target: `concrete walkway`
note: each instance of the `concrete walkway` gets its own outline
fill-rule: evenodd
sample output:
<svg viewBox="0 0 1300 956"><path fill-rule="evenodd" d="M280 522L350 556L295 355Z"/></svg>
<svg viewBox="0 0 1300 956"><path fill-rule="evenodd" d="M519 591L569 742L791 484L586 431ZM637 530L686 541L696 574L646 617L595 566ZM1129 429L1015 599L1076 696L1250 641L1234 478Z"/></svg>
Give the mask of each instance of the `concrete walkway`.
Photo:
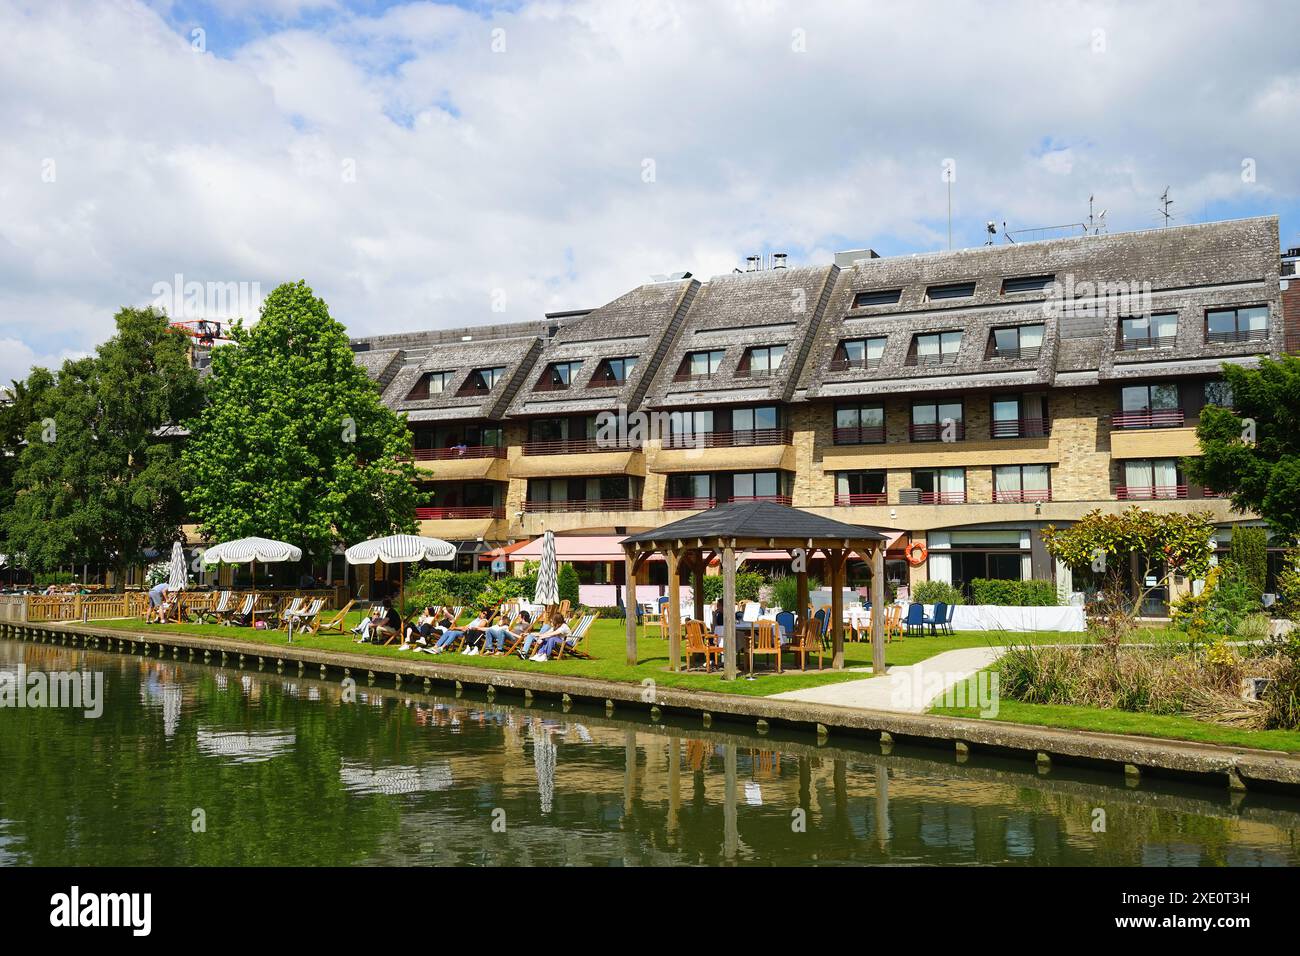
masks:
<svg viewBox="0 0 1300 956"><path fill-rule="evenodd" d="M912 665L891 667L883 680L873 678L843 682L770 695L770 699L799 701L810 703L904 713L922 713L947 689L989 666L1002 654L1004 648L984 646L949 650Z"/></svg>

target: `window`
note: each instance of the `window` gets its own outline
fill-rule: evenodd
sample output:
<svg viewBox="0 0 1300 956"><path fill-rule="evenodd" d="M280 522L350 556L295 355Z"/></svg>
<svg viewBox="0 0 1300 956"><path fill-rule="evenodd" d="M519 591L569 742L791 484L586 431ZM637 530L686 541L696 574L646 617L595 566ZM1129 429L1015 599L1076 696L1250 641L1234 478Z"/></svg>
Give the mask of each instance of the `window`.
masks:
<svg viewBox="0 0 1300 956"><path fill-rule="evenodd" d="M1043 291L1055 281L1055 275L1039 275L1003 279L1002 290L1002 295L1011 294Z"/></svg>
<svg viewBox="0 0 1300 956"><path fill-rule="evenodd" d="M901 289L886 289L858 292L854 297L852 307L856 309L871 306L897 304L901 299Z"/></svg>
<svg viewBox="0 0 1300 956"><path fill-rule="evenodd" d="M714 422L714 413L711 409L690 411L675 411L670 413L669 420L670 435L688 437L692 435L713 433L715 427Z"/></svg>
<svg viewBox="0 0 1300 956"><path fill-rule="evenodd" d="M919 334L913 338L912 350L907 365L928 365L951 364L956 362L962 339L962 331L951 331L939 333Z"/></svg>
<svg viewBox="0 0 1300 956"><path fill-rule="evenodd" d="M779 416L776 406L762 406L751 408L737 408L732 411L731 424L732 433L775 431L779 426Z"/></svg>
<svg viewBox="0 0 1300 956"><path fill-rule="evenodd" d="M453 373L449 371L442 371L438 372L427 372L420 375L407 396L407 400L419 400L426 399L433 395L442 393L450 383Z"/></svg>
<svg viewBox="0 0 1300 956"><path fill-rule="evenodd" d="M1050 466L1041 464L1001 466L994 468L994 501L999 503L1010 502L1042 502L1051 500L1050 481Z"/></svg>
<svg viewBox="0 0 1300 956"><path fill-rule="evenodd" d="M786 350L786 346L782 345L751 347L744 355L736 373L741 376L765 376L776 372L781 366Z"/></svg>
<svg viewBox="0 0 1300 956"><path fill-rule="evenodd" d="M666 510L697 509L701 510L713 507L716 502L714 475L706 474L673 474L668 477L664 505Z"/></svg>
<svg viewBox="0 0 1300 956"><path fill-rule="evenodd" d="M492 367L490 368L481 368L473 370L465 383L462 387L459 394L475 394L490 391L504 376L506 367Z"/></svg>
<svg viewBox="0 0 1300 956"><path fill-rule="evenodd" d="M1206 341L1212 343L1232 343L1256 341L1267 341L1269 334L1269 310L1266 305L1247 308L1208 310L1206 314Z"/></svg>
<svg viewBox="0 0 1300 956"><path fill-rule="evenodd" d="M721 364L724 354L724 350L689 352L684 358L675 377L676 380L706 379L716 374Z"/></svg>
<svg viewBox="0 0 1300 956"><path fill-rule="evenodd" d="M962 402L918 403L912 406L910 437L912 441L951 441L964 439L964 408Z"/></svg>
<svg viewBox="0 0 1300 956"><path fill-rule="evenodd" d="M588 387L596 387L619 386L624 384L628 376L637 363L637 357L610 358L604 359L600 362L588 383Z"/></svg>
<svg viewBox="0 0 1300 956"><path fill-rule="evenodd" d="M1112 417L1112 427L1125 428L1180 427L1184 422L1184 412L1180 405L1178 384L1174 383L1158 383L1126 386L1121 391L1121 410Z"/></svg>
<svg viewBox="0 0 1300 956"><path fill-rule="evenodd" d="M861 368L876 368L881 364L888 337L881 336L862 339L844 340L838 344L830 365L830 371L838 371Z"/></svg>
<svg viewBox="0 0 1300 956"><path fill-rule="evenodd" d="M883 443L886 437L884 405L868 405L866 406L840 407L835 410L835 426L833 432L833 444L856 444Z"/></svg>
<svg viewBox="0 0 1300 956"><path fill-rule="evenodd" d="M575 417L549 417L532 419L529 423L529 435L523 449L525 455L562 454L584 452L596 447L598 429L596 416L579 416Z"/></svg>
<svg viewBox="0 0 1300 956"><path fill-rule="evenodd" d="M1117 490L1117 497L1123 500L1135 500L1185 498L1187 493L1178 465L1178 460L1173 458L1158 459L1132 459L1123 462L1123 483Z"/></svg>
<svg viewBox="0 0 1300 956"><path fill-rule="evenodd" d="M524 510L536 512L563 511L640 510L640 479L627 476L609 476L587 478L529 479L527 490L527 497Z"/></svg>
<svg viewBox="0 0 1300 956"><path fill-rule="evenodd" d="M978 579L1028 580L1032 577L1031 532L1025 528L981 531L933 531L926 534L929 549L928 576L931 580L943 581L967 592L971 581Z"/></svg>
<svg viewBox="0 0 1300 956"><path fill-rule="evenodd" d="M912 471L912 486L921 491L921 504L935 504L964 503L966 499L965 484L965 468L948 468L946 469L923 469Z"/></svg>
<svg viewBox="0 0 1300 956"><path fill-rule="evenodd" d="M991 405L990 438L1046 437L1051 431L1046 409L1046 397L1040 394L994 395Z"/></svg>
<svg viewBox="0 0 1300 956"><path fill-rule="evenodd" d="M969 297L974 295L976 283L972 282L932 285L927 288L926 296L929 301Z"/></svg>
<svg viewBox="0 0 1300 956"><path fill-rule="evenodd" d="M882 470L842 472L836 473L836 497L835 502L836 506L878 505L887 503L886 482L886 472Z"/></svg>
<svg viewBox="0 0 1300 956"><path fill-rule="evenodd" d="M732 500L749 500L758 499L782 501L788 497L783 492L782 475L775 471L763 471L761 472L740 472L731 475L732 489Z"/></svg>
<svg viewBox="0 0 1300 956"><path fill-rule="evenodd" d="M1044 334L1044 325L1034 325L993 329L990 340L992 357L1010 360L1027 359L1037 359L1041 352Z"/></svg>
<svg viewBox="0 0 1300 956"><path fill-rule="evenodd" d="M1204 398L1205 404L1226 408L1233 408L1233 396L1231 387L1225 380L1206 381L1204 388Z"/></svg>
<svg viewBox="0 0 1300 956"><path fill-rule="evenodd" d="M543 374L536 387L536 391L552 391L569 389L583 364L581 360L573 361L552 363L544 370Z"/></svg>
<svg viewBox="0 0 1300 956"><path fill-rule="evenodd" d="M1143 350L1171 348L1175 344L1178 320L1177 313L1160 313L1148 316L1126 317L1120 319L1120 338L1119 349L1124 350Z"/></svg>

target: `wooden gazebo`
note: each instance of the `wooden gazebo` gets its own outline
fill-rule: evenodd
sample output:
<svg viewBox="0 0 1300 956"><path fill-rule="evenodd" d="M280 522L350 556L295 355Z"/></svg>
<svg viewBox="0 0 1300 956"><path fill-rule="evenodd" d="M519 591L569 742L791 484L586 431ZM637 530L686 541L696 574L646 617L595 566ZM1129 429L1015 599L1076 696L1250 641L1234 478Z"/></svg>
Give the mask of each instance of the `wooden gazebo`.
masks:
<svg viewBox="0 0 1300 956"><path fill-rule="evenodd" d="M793 609L801 626L808 614L808 563L819 551L825 556L830 577L833 668L844 667L843 586L845 564L853 553L871 562L873 670L876 675L884 674L884 556L890 535L871 527L848 524L805 511L769 502L760 501L722 505L621 540L625 552L627 608L626 628L628 664L637 664L636 580L648 559L658 552L665 557L668 569L668 602L669 658L672 671L680 669L681 643L680 580L684 570L692 575L695 619L704 620L704 580L706 567L715 557L720 558L723 579L724 629L724 677L729 680L736 678L735 578L738 552L780 550L790 554L798 582L798 607Z"/></svg>

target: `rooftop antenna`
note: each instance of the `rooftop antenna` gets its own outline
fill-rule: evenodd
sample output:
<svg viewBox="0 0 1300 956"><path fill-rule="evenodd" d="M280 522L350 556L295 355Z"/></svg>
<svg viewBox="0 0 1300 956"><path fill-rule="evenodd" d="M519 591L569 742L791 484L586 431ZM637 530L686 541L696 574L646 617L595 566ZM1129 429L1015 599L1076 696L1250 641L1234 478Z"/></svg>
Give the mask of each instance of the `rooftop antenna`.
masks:
<svg viewBox="0 0 1300 956"><path fill-rule="evenodd" d="M946 184L947 188L948 243L948 250L952 251L952 184L955 177L955 166L952 160L945 160L942 167L942 177Z"/></svg>
<svg viewBox="0 0 1300 956"><path fill-rule="evenodd" d="M1168 227L1171 219L1173 218L1169 211L1169 207L1173 204L1173 200L1169 196L1169 191L1170 187L1166 186L1165 190L1160 198L1161 206L1160 212L1164 219L1163 227Z"/></svg>
<svg viewBox="0 0 1300 956"><path fill-rule="evenodd" d="M1107 210L1103 209L1099 214L1094 214L1094 195L1089 195L1089 216L1084 230L1086 235L1091 235L1096 236L1102 234L1106 228L1105 218Z"/></svg>

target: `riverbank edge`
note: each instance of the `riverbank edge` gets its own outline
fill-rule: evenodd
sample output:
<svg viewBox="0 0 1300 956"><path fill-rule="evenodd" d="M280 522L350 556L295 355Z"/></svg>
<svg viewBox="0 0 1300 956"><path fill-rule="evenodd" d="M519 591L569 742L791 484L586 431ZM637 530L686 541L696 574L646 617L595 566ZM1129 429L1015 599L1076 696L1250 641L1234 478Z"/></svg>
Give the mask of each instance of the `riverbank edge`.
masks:
<svg viewBox="0 0 1300 956"><path fill-rule="evenodd" d="M367 683L385 679L395 683L480 689L489 695L512 694L526 700L539 695L653 716L667 712L698 717L707 727L715 720L750 724L762 732L774 724L823 736L839 734L878 741L886 749L895 742L949 748L959 761L974 750L1034 760L1040 772L1049 772L1053 762L1118 770L1133 785L1145 774L1198 781L1241 791L1246 789L1300 796L1300 755L1181 741L922 714L879 711L552 674L479 669L420 660L379 657L293 646L273 647L239 640L153 630L136 632L64 622L30 624L2 622L0 637L39 643L70 642L94 649L172 657L203 655L203 663L220 654L222 663L256 661L258 666L282 668L291 663Z"/></svg>

